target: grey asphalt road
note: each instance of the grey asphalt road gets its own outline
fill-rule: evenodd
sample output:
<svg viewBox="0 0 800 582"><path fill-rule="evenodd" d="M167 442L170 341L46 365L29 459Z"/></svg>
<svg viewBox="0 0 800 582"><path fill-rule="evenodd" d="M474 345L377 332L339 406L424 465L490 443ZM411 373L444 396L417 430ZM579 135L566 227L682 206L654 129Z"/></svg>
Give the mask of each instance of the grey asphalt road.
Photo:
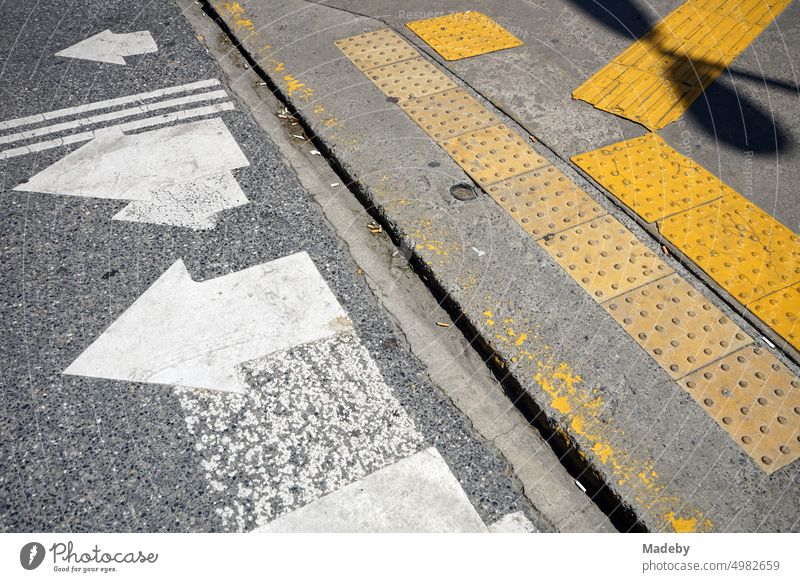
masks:
<svg viewBox="0 0 800 582"><path fill-rule="evenodd" d="M619 119L570 100L573 76L582 78L610 60L630 39L601 44L608 58L575 73L568 61L543 61L541 39L524 33L541 25L547 35L570 35L570 50L581 51L602 26L592 20L570 32L538 15L548 3L404 3L401 8L384 2L276 0L269 4L243 0L236 5L212 0L212 10L278 93L297 112L332 159L353 182L353 186L402 243L413 249L419 268L448 300L450 308L481 338L497 369L518 384L523 400L553 434L563 436L569 459L613 493L612 500L629 509L644 527L657 531L794 531L798 527L796 462L767 475L666 370L658 365L570 275L487 194L464 201L449 195L453 184L472 182L460 165L402 110L389 91L413 91L396 79L373 83L334 43L391 26L444 71L447 81L461 87L592 198L599 209L619 221L647 248L699 291L704 285L578 173L565 158L587 138L595 148L626 135ZM525 46L444 64L405 27L405 22L469 8L483 10L523 38ZM535 117L551 129L527 136L528 122L496 94L501 88L517 108L545 106L553 115ZM761 335L705 289L704 299L751 336L757 348L767 350ZM386 51L388 66L402 77L404 52ZM432 84L423 90L433 92L443 85ZM541 70L540 78L524 77Z"/></svg>
<svg viewBox="0 0 800 582"><path fill-rule="evenodd" d="M61 372L179 258L195 281L204 281L305 250L355 325L355 330L401 408L413 422L422 439L405 443L405 453L435 445L486 524L519 509L536 519L502 457L485 442L475 436L465 418L428 379L425 368L405 349L399 332L375 300L344 247L278 151L248 116L238 108L219 114L251 165L233 172L250 203L219 213L215 228L199 231L169 225L111 220L128 203L124 201L12 190L83 144L71 144L0 161L0 217L2 236L0 307L3 325L0 353L2 365L2 405L0 409L0 529L7 531L208 531L247 529L309 500L301 494L236 503L242 487L253 485L237 474L236 458L218 483L205 478L208 449L200 446L185 420L189 414L214 422L214 408L202 396L161 385L65 375ZM0 38L0 121L209 79L224 79L172 2L89 1L69 4L53 1L3 3ZM109 28L116 33L149 30L158 47L157 52L127 57L127 66L58 57L54 53ZM253 400L270 390L281 394L281 380L262 372L248 375ZM299 443L289 456L267 468L270 475L292 474L307 454ZM347 464L346 459L333 468L343 483L392 459L389 454L358 468ZM231 435L246 429L234 414L227 415ZM316 475L315 491L325 491L326 474ZM242 509L237 519L229 519L231 506ZM32 137L11 145L16 146L42 141ZM314 403L305 402L305 413L314 415ZM304 488L289 479L280 486ZM303 350L292 355L303 361Z"/></svg>

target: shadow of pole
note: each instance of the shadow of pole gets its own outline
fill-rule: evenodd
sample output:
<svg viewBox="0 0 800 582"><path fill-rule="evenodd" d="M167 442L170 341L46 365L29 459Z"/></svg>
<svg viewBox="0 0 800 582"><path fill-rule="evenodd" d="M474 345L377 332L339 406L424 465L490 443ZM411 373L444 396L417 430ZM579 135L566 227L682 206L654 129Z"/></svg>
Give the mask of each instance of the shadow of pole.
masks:
<svg viewBox="0 0 800 582"><path fill-rule="evenodd" d="M742 150L757 153L785 151L792 147L792 141L773 115L736 90L734 77L763 82L768 91L770 87L798 93L797 85L787 81L759 76L679 53L680 47L674 49L675 39L663 33L653 22L650 16L638 7L633 0L567 0L572 4L594 19L615 32L631 38L648 52L655 51L666 64L659 76L671 83L674 94L679 96L677 101L686 107L686 112L707 132L719 140ZM721 78L726 69L729 79Z"/></svg>

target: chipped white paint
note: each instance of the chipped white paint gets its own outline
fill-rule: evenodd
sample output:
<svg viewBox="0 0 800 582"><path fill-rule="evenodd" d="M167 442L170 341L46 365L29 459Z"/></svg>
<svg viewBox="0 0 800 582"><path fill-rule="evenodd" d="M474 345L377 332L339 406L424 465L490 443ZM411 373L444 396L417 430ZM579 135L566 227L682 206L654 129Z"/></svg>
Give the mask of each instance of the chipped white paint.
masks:
<svg viewBox="0 0 800 582"><path fill-rule="evenodd" d="M295 532L326 533L373 533L396 532L448 533L487 532L486 528L455 477L444 460L435 448L428 448L376 472L255 530L259 533L284 533Z"/></svg>
<svg viewBox="0 0 800 582"><path fill-rule="evenodd" d="M245 365L243 369L249 389L243 395L201 391L180 388L176 389L205 474L218 501L215 505L225 527L230 530L249 531L416 452L424 440L384 381L376 365L353 331L345 331L334 336L279 352ZM459 485L436 471L423 471L424 483L418 482L416 487L384 489L387 495L414 495L393 501L385 498L386 505L419 500L424 496L420 486L442 494L442 499L459 498L458 511L464 522L477 528L479 524L464 503L463 492L453 491ZM441 516L429 516L429 523L456 524L456 516L440 507Z"/></svg>
<svg viewBox="0 0 800 582"><path fill-rule="evenodd" d="M115 218L122 220L139 221L201 229L213 228L215 215L222 210L244 205L248 200L231 174L232 169L248 166L248 161L221 119L215 118L177 125L132 135L124 134L118 127L95 132L96 138L38 173L14 190L111 199L142 201L123 210Z"/></svg>
<svg viewBox="0 0 800 582"><path fill-rule="evenodd" d="M177 261L65 370L66 374L237 392L243 392L246 387L237 371L240 364L300 344L328 337L351 327L351 323L307 254L299 253L291 256L202 282L193 281L181 260Z"/></svg>
<svg viewBox="0 0 800 582"><path fill-rule="evenodd" d="M212 101L227 98L227 91L217 90L143 104L128 108L63 122L0 136L0 144L12 143L16 141L28 140L47 135L76 129L87 126L145 114L164 109L175 108L204 101Z"/></svg>
<svg viewBox="0 0 800 582"><path fill-rule="evenodd" d="M521 511L517 511L504 516L492 524L488 528L491 533L538 533L538 531L531 521Z"/></svg>
<svg viewBox="0 0 800 582"><path fill-rule="evenodd" d="M217 114L235 109L234 104L227 100L226 102L189 109L185 109L132 121L108 127L101 130L92 130L68 135L64 137L30 144L0 151L0 160L48 150L67 145L89 141L96 138L101 132L113 130L121 132L134 131L140 129L182 121L189 119Z"/></svg>
<svg viewBox="0 0 800 582"><path fill-rule="evenodd" d="M41 123L61 118L115 107L181 93L188 93L200 89L204 89L220 85L220 80L212 78L191 83L167 87L161 89L78 105L33 115L0 121L0 131L17 127Z"/></svg>
<svg viewBox="0 0 800 582"><path fill-rule="evenodd" d="M123 65L127 64L124 57L157 52L158 48L152 36L148 30L116 34L109 30L105 30L56 53L56 56Z"/></svg>

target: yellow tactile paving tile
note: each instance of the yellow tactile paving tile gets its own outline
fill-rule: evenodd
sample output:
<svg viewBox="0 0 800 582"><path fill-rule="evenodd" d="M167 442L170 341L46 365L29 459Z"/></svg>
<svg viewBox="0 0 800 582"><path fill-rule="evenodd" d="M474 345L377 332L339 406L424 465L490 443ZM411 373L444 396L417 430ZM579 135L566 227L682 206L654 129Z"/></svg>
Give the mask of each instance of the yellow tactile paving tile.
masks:
<svg viewBox="0 0 800 582"><path fill-rule="evenodd" d="M479 12L467 11L407 23L406 26L416 34L446 60L457 60L520 46L525 44L489 17Z"/></svg>
<svg viewBox="0 0 800 582"><path fill-rule="evenodd" d="M649 128L665 125L679 118L684 111L675 104L692 101L703 91L696 86L683 83L676 83L654 74L631 67L611 63L583 84L573 95L577 99L586 101L598 108L632 120Z"/></svg>
<svg viewBox="0 0 800 582"><path fill-rule="evenodd" d="M748 304L747 308L766 324L770 327L796 349L800 351L800 324L797 320L800 316L800 283L798 283L754 301Z"/></svg>
<svg viewBox="0 0 800 582"><path fill-rule="evenodd" d="M625 227L609 214L538 241L569 275L598 302L603 302L635 288L674 272Z"/></svg>
<svg viewBox="0 0 800 582"><path fill-rule="evenodd" d="M401 107L434 141L440 142L465 133L500 123L497 118L464 90L460 88L456 88L402 103Z"/></svg>
<svg viewBox="0 0 800 582"><path fill-rule="evenodd" d="M516 133L505 125L495 125L444 141L440 145L480 186L487 186L494 183L532 170L547 165L547 161L537 153Z"/></svg>
<svg viewBox="0 0 800 582"><path fill-rule="evenodd" d="M745 347L685 377L681 383L698 404L703 407L749 456L766 472L771 474L782 467L800 458L800 381L773 356L764 349L756 347Z"/></svg>
<svg viewBox="0 0 800 582"><path fill-rule="evenodd" d="M487 192L500 206L504 208L525 231L537 240L546 236L591 220L605 214L605 210L554 166L549 165L538 169L497 183L486 188Z"/></svg>
<svg viewBox="0 0 800 582"><path fill-rule="evenodd" d="M605 309L653 358L670 376L677 379L715 360L752 342L747 334L680 276L673 275L649 283L604 303Z"/></svg>
<svg viewBox="0 0 800 582"><path fill-rule="evenodd" d="M432 66L421 71L418 57L369 69L366 73L389 95L398 97L402 109L462 166L549 254L629 333L671 377L676 378L762 468L769 473L796 459L797 437L785 434L786 410L800 411L782 403L772 414L780 427L772 431L763 415L752 414L755 424L737 424L713 393L730 394L731 381L768 389L798 392L799 381L762 350L745 347L753 340L670 268L565 175L539 155L521 137L501 123L466 92L441 82L440 72ZM761 243L762 255L768 250L772 259L785 256L786 229L745 202L736 204L741 198L704 169L671 149L658 136L650 135L579 156L575 161L647 220L656 220L678 239L716 241L722 232L751 241L720 242L744 257ZM786 296L775 293L760 309L760 315L777 328L785 309L781 302ZM412 98L414 83L427 75L436 81L436 90ZM727 268L735 263L720 258L714 243L712 267ZM735 403L764 400L764 396L737 393ZM754 429L763 437L765 425L775 437L756 439ZM786 260L780 259L767 270L785 266ZM790 264L797 266L796 256L790 253ZM729 430L731 424L744 429Z"/></svg>
<svg viewBox="0 0 800 582"><path fill-rule="evenodd" d="M354 65L362 71L367 71L374 68L420 56L418 51L395 32L389 29L382 29L335 41L335 45L352 61Z"/></svg>
<svg viewBox="0 0 800 582"><path fill-rule="evenodd" d="M654 133L649 133L643 136L617 143L572 157L572 161L648 223L735 192L727 186L716 176L669 146L664 140Z"/></svg>
<svg viewBox="0 0 800 582"><path fill-rule="evenodd" d="M788 4L789 0L745 0L738 2L711 0L690 0L675 10L573 92L573 98L588 102L597 108L637 122L652 130L657 130L678 119L707 86L741 53Z"/></svg>
<svg viewBox="0 0 800 582"><path fill-rule="evenodd" d="M447 75L424 59L420 58L414 58L371 69L365 73L388 97L393 97L400 102L420 97L456 87Z"/></svg>
<svg viewBox="0 0 800 582"><path fill-rule="evenodd" d="M717 12L734 19L762 26L768 25L785 8L790 4L792 0L758 0L746 2L734 2L730 0L690 0L686 3L709 12Z"/></svg>
<svg viewBox="0 0 800 582"><path fill-rule="evenodd" d="M735 194L666 218L659 223L661 234L742 304L746 305L750 302L800 281L800 238L779 222L739 195Z"/></svg>

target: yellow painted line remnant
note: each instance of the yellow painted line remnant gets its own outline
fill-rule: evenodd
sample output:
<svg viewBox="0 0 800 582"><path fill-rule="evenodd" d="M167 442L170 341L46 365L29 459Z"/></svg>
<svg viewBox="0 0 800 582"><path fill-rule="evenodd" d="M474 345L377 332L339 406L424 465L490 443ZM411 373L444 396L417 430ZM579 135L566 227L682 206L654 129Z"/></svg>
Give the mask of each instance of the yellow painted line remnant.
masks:
<svg viewBox="0 0 800 582"><path fill-rule="evenodd" d="M255 31L253 23L245 14L245 9L241 6L239 2L216 2L215 7L229 17L228 21L235 32L239 32L246 31L251 33Z"/></svg>
<svg viewBox="0 0 800 582"><path fill-rule="evenodd" d="M446 60L457 60L524 45L524 43L488 16L476 11L466 11L407 23L406 26L430 46Z"/></svg>
<svg viewBox="0 0 800 582"><path fill-rule="evenodd" d="M657 257L625 227L609 214L564 231L550 238L542 239L539 243L567 273L597 301L602 302L656 279L672 273L672 269Z"/></svg>
<svg viewBox="0 0 800 582"><path fill-rule="evenodd" d="M588 102L597 108L639 123L652 130L657 130L680 118L692 103L771 22L792 0L688 0L656 25L647 33L591 77L573 92L573 98Z"/></svg>
<svg viewBox="0 0 800 582"><path fill-rule="evenodd" d="M779 222L738 194L733 194L706 205L698 206L685 212L664 219L660 224L660 233L741 303L745 305L768 294L778 291L800 281L800 238Z"/></svg>
<svg viewBox="0 0 800 582"><path fill-rule="evenodd" d="M646 222L657 224L661 234L724 289L796 349L800 349L800 335L795 328L800 307L800 294L790 286L800 283L800 238L778 221L751 203L703 167L674 150L658 135L650 133L642 137L621 142L573 157L574 162Z"/></svg>
<svg viewBox="0 0 800 582"><path fill-rule="evenodd" d="M268 72L271 68L273 73L284 72L285 74L274 78L289 96L300 97L304 101L309 101L313 96L313 91L304 81L285 71L285 64L269 55L272 45L261 38L261 32L255 28L253 21L249 18L245 8L238 2L231 2L215 0L210 0L213 6L232 30L240 35L242 40L254 39L261 44L256 51L259 62Z"/></svg>
<svg viewBox="0 0 800 582"><path fill-rule="evenodd" d="M763 470L769 474L800 458L800 381L773 356L763 348L746 347L685 377L681 382L689 393Z"/></svg>
<svg viewBox="0 0 800 582"><path fill-rule="evenodd" d="M488 194L513 217L516 222L530 235L537 240L606 214L605 210L566 176L551 164L535 170L491 185L486 188Z"/></svg>
<svg viewBox="0 0 800 582"><path fill-rule="evenodd" d="M664 140L654 133L648 133L643 136L607 146L572 157L572 161L647 222L653 222L703 203L731 194L733 190L704 168L670 147Z"/></svg>
<svg viewBox="0 0 800 582"><path fill-rule="evenodd" d="M675 275L654 281L602 304L611 315L672 377L676 379L752 342L751 338L681 277Z"/></svg>

